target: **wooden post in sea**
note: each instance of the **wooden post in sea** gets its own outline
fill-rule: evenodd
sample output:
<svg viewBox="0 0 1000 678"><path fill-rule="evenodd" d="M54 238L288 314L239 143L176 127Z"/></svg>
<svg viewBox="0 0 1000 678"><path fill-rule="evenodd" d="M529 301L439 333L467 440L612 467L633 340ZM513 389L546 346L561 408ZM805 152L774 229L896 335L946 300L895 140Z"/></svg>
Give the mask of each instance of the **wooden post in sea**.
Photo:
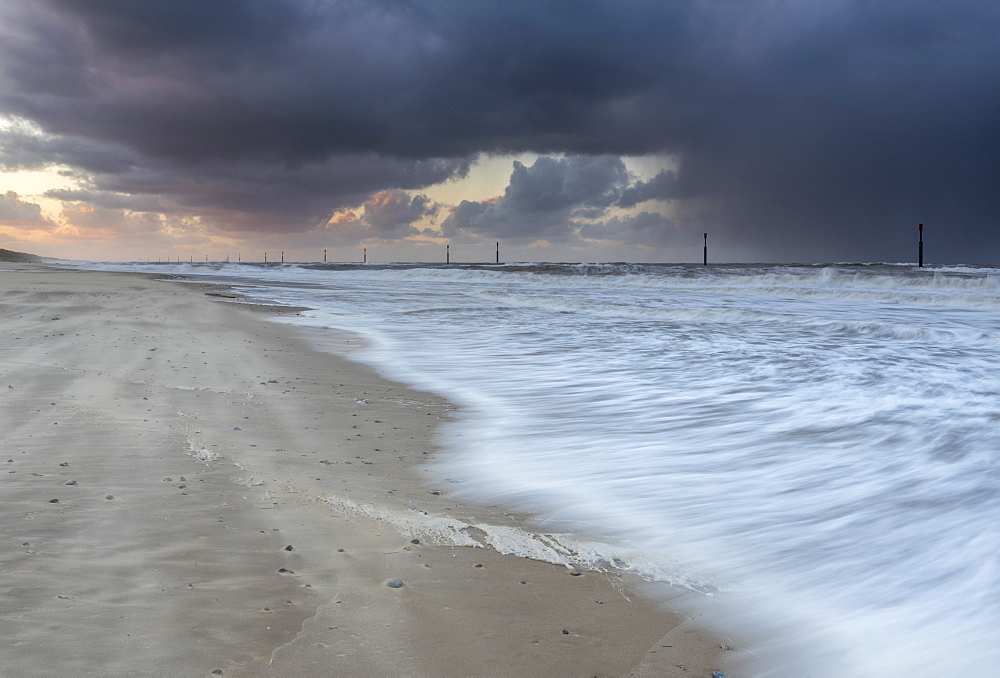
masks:
<svg viewBox="0 0 1000 678"><path fill-rule="evenodd" d="M450 263L450 244L446 244L446 263Z"/></svg>
<svg viewBox="0 0 1000 678"><path fill-rule="evenodd" d="M323 251L323 262L326 263L327 263L327 251L325 248Z"/></svg>
<svg viewBox="0 0 1000 678"><path fill-rule="evenodd" d="M367 250L365 247L363 250L363 263L367 263Z"/></svg>
<svg viewBox="0 0 1000 678"><path fill-rule="evenodd" d="M496 263L499 264L500 262L500 244L498 241L496 244Z"/></svg>
<svg viewBox="0 0 1000 678"><path fill-rule="evenodd" d="M281 262L284 263L284 253L285 252L281 251Z"/></svg>
<svg viewBox="0 0 1000 678"><path fill-rule="evenodd" d="M707 244L707 231L704 235L703 259L703 265L707 267L707 253L708 249Z"/></svg>
<svg viewBox="0 0 1000 678"><path fill-rule="evenodd" d="M924 259L923 252L924 248L923 237L923 224L919 224L918 227L919 238L918 247L918 266L923 268L924 264Z"/></svg>
<svg viewBox="0 0 1000 678"><path fill-rule="evenodd" d="M267 263L267 253L265 250L264 255L264 263Z"/></svg>

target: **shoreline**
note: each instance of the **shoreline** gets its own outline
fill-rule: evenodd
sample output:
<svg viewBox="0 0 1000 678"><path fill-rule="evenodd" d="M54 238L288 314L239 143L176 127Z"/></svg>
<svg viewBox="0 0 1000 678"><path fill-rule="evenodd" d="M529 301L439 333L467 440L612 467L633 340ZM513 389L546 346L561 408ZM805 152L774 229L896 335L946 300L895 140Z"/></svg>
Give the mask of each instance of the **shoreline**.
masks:
<svg viewBox="0 0 1000 678"><path fill-rule="evenodd" d="M16 675L179 675L328 675L332 672L383 675L706 675L733 666L737 658L691 620L646 597L628 575L587 571L576 577L565 567L453 543L456 533L483 544L475 528L402 534L385 517L447 518L461 523L533 528L501 508L452 503L445 488L428 487L420 477L420 466L435 453L432 432L455 408L441 399L385 379L368 367L310 345L296 326L263 320L253 309L208 294L196 284L161 281L162 276L29 267L0 270L7 323L0 331L6 396L0 422L5 428L6 502L3 618L10 643L4 663Z"/></svg>

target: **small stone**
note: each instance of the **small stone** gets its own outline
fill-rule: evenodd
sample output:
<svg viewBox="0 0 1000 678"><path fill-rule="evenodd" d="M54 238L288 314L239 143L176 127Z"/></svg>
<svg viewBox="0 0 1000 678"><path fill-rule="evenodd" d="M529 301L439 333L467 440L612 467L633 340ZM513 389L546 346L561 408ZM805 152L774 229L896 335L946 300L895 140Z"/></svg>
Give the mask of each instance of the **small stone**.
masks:
<svg viewBox="0 0 1000 678"><path fill-rule="evenodd" d="M417 539L413 539L409 542L412 544L419 544L421 540Z"/></svg>
<svg viewBox="0 0 1000 678"><path fill-rule="evenodd" d="M57 499L53 499L49 500L49 503L59 503L59 500Z"/></svg>
<svg viewBox="0 0 1000 678"><path fill-rule="evenodd" d="M402 579L396 579L389 581L386 585L391 588L400 588L404 585Z"/></svg>
<svg viewBox="0 0 1000 678"><path fill-rule="evenodd" d="M526 586L527 582L523 580L522 579L519 583Z"/></svg>
<svg viewBox="0 0 1000 678"><path fill-rule="evenodd" d="M570 634L570 631L566 629L563 629L561 634L568 635Z"/></svg>
<svg viewBox="0 0 1000 678"><path fill-rule="evenodd" d="M233 428L234 431L238 431L242 430L240 426L239 428L238 426Z"/></svg>
<svg viewBox="0 0 1000 678"><path fill-rule="evenodd" d="M442 494L441 491L435 490L436 491L431 491L431 494L434 495L439 496Z"/></svg>
<svg viewBox="0 0 1000 678"><path fill-rule="evenodd" d="M66 462L63 462L59 463L60 468L61 467L66 467L70 465Z"/></svg>
<svg viewBox="0 0 1000 678"><path fill-rule="evenodd" d="M726 676L723 672L716 670L712 672L712 678L726 678Z"/></svg>
<svg viewBox="0 0 1000 678"><path fill-rule="evenodd" d="M107 500L113 500L114 498L114 496L109 494L105 496L106 501Z"/></svg>
<svg viewBox="0 0 1000 678"><path fill-rule="evenodd" d="M186 478L184 476L180 476L179 479L180 482L186 482Z"/></svg>
<svg viewBox="0 0 1000 678"><path fill-rule="evenodd" d="M286 568L281 568L277 571L280 573L286 574L284 573L290 574L295 573L291 570Z"/></svg>
<svg viewBox="0 0 1000 678"><path fill-rule="evenodd" d="M210 672L213 675L221 675L223 674L223 670L221 669L216 669Z"/></svg>
<svg viewBox="0 0 1000 678"><path fill-rule="evenodd" d="M600 605L602 605L606 603L602 600L596 600L595 602Z"/></svg>
<svg viewBox="0 0 1000 678"><path fill-rule="evenodd" d="M337 552L342 553L345 551L343 548L339 548L338 547Z"/></svg>
<svg viewBox="0 0 1000 678"><path fill-rule="evenodd" d="M283 549L286 551L292 551L293 549L292 545L288 545Z"/></svg>
<svg viewBox="0 0 1000 678"><path fill-rule="evenodd" d="M569 571L572 576L580 576L584 573L580 570L575 568Z"/></svg>
<svg viewBox="0 0 1000 678"><path fill-rule="evenodd" d="M74 485L78 484L76 480L69 480L64 483L64 484L68 486Z"/></svg>
<svg viewBox="0 0 1000 678"><path fill-rule="evenodd" d="M473 567L478 568L483 568L484 566L484 565L480 563L481 564L477 564Z"/></svg>

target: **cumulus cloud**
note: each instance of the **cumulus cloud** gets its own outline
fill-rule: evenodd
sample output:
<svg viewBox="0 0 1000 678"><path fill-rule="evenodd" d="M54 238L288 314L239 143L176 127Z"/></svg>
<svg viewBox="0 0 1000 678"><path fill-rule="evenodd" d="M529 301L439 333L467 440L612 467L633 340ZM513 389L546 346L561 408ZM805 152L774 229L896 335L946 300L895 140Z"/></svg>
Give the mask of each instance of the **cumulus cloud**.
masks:
<svg viewBox="0 0 1000 678"><path fill-rule="evenodd" d="M393 235L397 236L417 232L412 223L437 213L439 207L423 195L411 196L402 191L383 191L375 194L364 205L363 220L381 235Z"/></svg>
<svg viewBox="0 0 1000 678"><path fill-rule="evenodd" d="M680 197L677 175L673 170L663 170L651 179L647 181L640 181L623 191L618 203L618 207L629 208L650 200L668 201Z"/></svg>
<svg viewBox="0 0 1000 678"><path fill-rule="evenodd" d="M16 192L8 191L0 197L0 226L5 226L23 230L52 230L58 226L41 213L41 207L34 203L22 201Z"/></svg>
<svg viewBox="0 0 1000 678"><path fill-rule="evenodd" d="M372 195L362 206L360 215L353 211L346 211L335 215L326 227L338 237L340 241L380 240L396 240L421 234L422 230L413 224L438 213L440 206L423 195L412 196L401 190L379 191Z"/></svg>
<svg viewBox="0 0 1000 678"><path fill-rule="evenodd" d="M619 201L633 179L620 158L613 156L575 156L556 158L542 156L529 167L515 160L508 185L502 195L478 202L463 201L453 209L442 225L442 232L447 236L475 235L493 238L536 239L563 241L573 236L577 227L575 219L598 217Z"/></svg>

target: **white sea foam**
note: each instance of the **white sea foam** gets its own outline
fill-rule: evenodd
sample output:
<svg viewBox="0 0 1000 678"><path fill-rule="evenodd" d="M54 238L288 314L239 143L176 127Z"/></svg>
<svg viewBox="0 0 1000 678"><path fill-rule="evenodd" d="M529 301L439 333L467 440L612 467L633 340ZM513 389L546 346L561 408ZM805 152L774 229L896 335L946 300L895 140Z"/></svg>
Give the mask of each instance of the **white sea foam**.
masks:
<svg viewBox="0 0 1000 678"><path fill-rule="evenodd" d="M366 337L368 347L350 356L465 405L461 418L442 433L448 451L433 468L454 496L498 502L533 512L544 522L541 531L512 534L490 527L490 545L558 560L567 544L582 564L610 563L699 591L721 590L714 615L760 631L754 646L777 675L990 675L1000 663L1000 648L991 641L1000 625L1000 463L1000 269L955 265L922 270L910 265L770 266L512 265L488 267L351 266L185 267L191 273L237 277L261 296L315 309L294 322L353 331ZM429 522L442 535L473 539L461 526ZM553 545L530 535L559 535Z"/></svg>
<svg viewBox="0 0 1000 678"><path fill-rule="evenodd" d="M199 442L189 436L188 440L189 454L202 461L208 462L218 460L221 456L216 452L212 451Z"/></svg>

